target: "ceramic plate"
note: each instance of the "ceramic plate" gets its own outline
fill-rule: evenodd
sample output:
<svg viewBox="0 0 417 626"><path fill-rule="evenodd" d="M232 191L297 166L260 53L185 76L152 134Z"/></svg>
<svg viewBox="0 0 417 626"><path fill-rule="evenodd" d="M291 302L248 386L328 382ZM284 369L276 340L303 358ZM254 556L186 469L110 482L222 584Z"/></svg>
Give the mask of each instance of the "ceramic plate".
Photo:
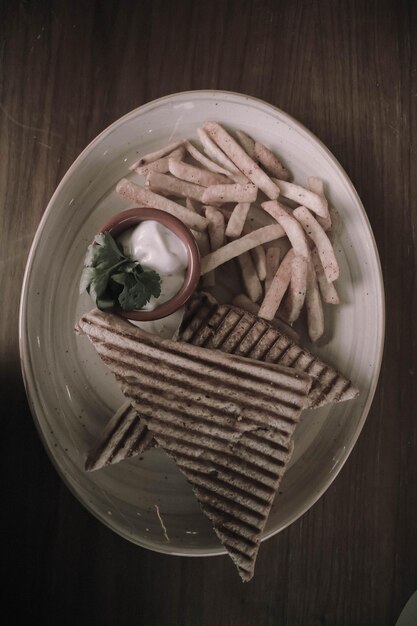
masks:
<svg viewBox="0 0 417 626"><path fill-rule="evenodd" d="M350 377L361 391L357 400L304 413L296 434L294 455L271 512L264 539L280 531L304 513L326 490L348 457L365 421L378 379L384 336L384 307L382 277L376 246L364 209L352 184L335 158L311 133L287 114L257 99L229 92L198 91L171 95L142 106L123 117L99 135L83 152L68 171L50 201L34 239L25 274L20 310L20 343L23 372L28 396L36 425L50 457L67 485L87 509L117 533L141 546L166 553L198 556L224 553L210 524L201 512L189 485L161 450L152 450L145 455L93 473L86 473L83 468L86 453L108 419L124 400L112 375L101 362L86 337L77 337L73 331L76 320L92 306L88 296L78 296L78 284L86 248L99 226L115 213L129 207L114 191L117 181L127 173L128 167L137 157L182 137L196 138L197 127L207 119L215 119L233 128L239 127L277 151L292 171L296 181L305 184L308 175L324 178L329 199L339 214L336 244L341 273L338 283L342 306L326 309L326 338L315 351ZM169 541L161 524L160 516L165 525Z"/></svg>

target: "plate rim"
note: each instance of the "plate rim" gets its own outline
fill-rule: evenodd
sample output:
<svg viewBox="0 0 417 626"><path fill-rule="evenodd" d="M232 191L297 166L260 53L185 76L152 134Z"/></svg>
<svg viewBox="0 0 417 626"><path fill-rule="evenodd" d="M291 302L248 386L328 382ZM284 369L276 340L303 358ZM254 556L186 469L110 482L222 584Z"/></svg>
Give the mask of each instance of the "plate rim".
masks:
<svg viewBox="0 0 417 626"><path fill-rule="evenodd" d="M226 550L220 543L218 549L204 550L199 549L188 552L184 552L180 550L168 551L162 546L145 544L138 541L129 534L117 529L80 497L61 469L45 439L31 398L29 378L27 370L26 356L28 349L26 342L26 311L28 300L29 282L38 244L45 226L56 200L67 181L90 150L115 128L149 108L178 97L193 97L197 95L213 98L236 98L260 105L280 115L286 121L308 136L325 153L327 157L339 171L358 205L364 219L377 268L377 308L380 312L379 332L376 340L377 350L372 381L369 389L367 401L362 409L361 416L355 432L336 467L330 472L318 490L307 499L300 511L294 513L285 523L262 536L262 542L283 531L306 513L325 493L343 468L359 438L369 413L379 381L384 351L386 321L385 292L381 262L374 234L367 214L355 187L344 168L326 145L311 131L295 118L275 105L255 96L227 90L198 89L171 93L144 103L121 116L105 128L86 145L67 170L54 191L48 203L36 230L27 259L21 288L18 321L18 340L21 371L26 394L33 421L49 459L65 485L85 509L103 524L117 534L135 545L156 552L173 556L196 557L217 556L227 554Z"/></svg>

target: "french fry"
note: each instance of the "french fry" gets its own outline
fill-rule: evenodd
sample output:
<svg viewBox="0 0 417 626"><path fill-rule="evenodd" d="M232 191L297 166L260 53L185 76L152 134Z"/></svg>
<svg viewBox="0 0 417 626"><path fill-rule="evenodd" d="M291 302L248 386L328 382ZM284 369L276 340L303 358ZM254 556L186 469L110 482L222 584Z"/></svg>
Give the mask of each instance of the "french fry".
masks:
<svg viewBox="0 0 417 626"><path fill-rule="evenodd" d="M254 155L255 147L255 142L252 137L251 137L241 130L237 130L235 134L236 134L238 140L241 146L252 159L256 160Z"/></svg>
<svg viewBox="0 0 417 626"><path fill-rule="evenodd" d="M210 253L210 246L209 237L207 231L197 231L193 230L192 233L197 243L200 252L200 256L204 256Z"/></svg>
<svg viewBox="0 0 417 626"><path fill-rule="evenodd" d="M329 283L326 278L322 264L316 247L312 248L312 259L321 296L323 301L327 304L337 305L341 303L337 291L333 282Z"/></svg>
<svg viewBox="0 0 417 626"><path fill-rule="evenodd" d="M231 172L216 163L205 155L200 152L191 142L187 141L185 143L185 147L187 151L194 159L196 161L200 163L210 171L216 173L222 174L226 177L232 178Z"/></svg>
<svg viewBox="0 0 417 626"><path fill-rule="evenodd" d="M258 316L271 321L275 316L291 280L292 264L295 254L294 249L290 249L280 265L273 279L269 289L266 293L258 313Z"/></svg>
<svg viewBox="0 0 417 626"><path fill-rule="evenodd" d="M245 294L240 294L235 296L233 300L234 305L255 315L257 315L259 311L260 305L251 301L249 297ZM292 327L279 317L275 316L270 322L273 326L287 335L291 339L296 343L298 343L300 339L299 335Z"/></svg>
<svg viewBox="0 0 417 626"><path fill-rule="evenodd" d="M245 222L250 209L250 203L243 202L245 203L238 203L233 210L228 221L226 232L226 236L232 238L239 237L242 233Z"/></svg>
<svg viewBox="0 0 417 626"><path fill-rule="evenodd" d="M324 198L327 206L328 207L327 199L325 198L324 189L324 185L322 179L315 177L308 177L307 181L310 191L311 191ZM321 217L317 215L316 219L325 231L328 231L331 227L332 223L329 210L328 208L328 215L325 217Z"/></svg>
<svg viewBox="0 0 417 626"><path fill-rule="evenodd" d="M206 218L194 213L188 209L168 199L130 181L124 178L120 180L116 187L117 193L129 200L134 202L165 211L175 216L186 224L189 228L200 231L206 230L207 222Z"/></svg>
<svg viewBox="0 0 417 626"><path fill-rule="evenodd" d="M202 213L202 209L201 205L194 200L188 197L186 199L186 207L190 210L201 215Z"/></svg>
<svg viewBox="0 0 417 626"><path fill-rule="evenodd" d="M259 279L262 283L266 277L266 257L265 250L262 244L261 244L250 251ZM243 228L243 234L246 235L254 231L255 229L252 224L246 223Z"/></svg>
<svg viewBox="0 0 417 626"><path fill-rule="evenodd" d="M265 287L265 291L267 291L278 268L281 256L281 250L279 247L271 246L266 249L266 268Z"/></svg>
<svg viewBox="0 0 417 626"><path fill-rule="evenodd" d="M262 296L262 286L257 273L256 269L249 252L243 252L238 258L238 262L240 266L243 284L244 284L246 292L249 297L253 302L257 302Z"/></svg>
<svg viewBox="0 0 417 626"><path fill-rule="evenodd" d="M279 188L280 193L285 197L301 205L305 206L321 217L326 218L328 215L328 210L327 201L324 196L320 196L312 191L308 190L301 186L281 179L274 178L273 180Z"/></svg>
<svg viewBox="0 0 417 626"><path fill-rule="evenodd" d="M314 268L311 262L308 264L307 281L307 288L305 301L306 305L308 329L309 336L312 342L316 342L322 335L324 331L324 320L323 309Z"/></svg>
<svg viewBox="0 0 417 626"><path fill-rule="evenodd" d="M208 227L207 227L211 250L213 252L217 250L223 246L225 241L225 220L223 214L215 208L211 206L205 206L205 215L207 219L208 223Z"/></svg>
<svg viewBox="0 0 417 626"><path fill-rule="evenodd" d="M209 243L209 248L208 252L212 252L223 246L225 242L225 219L222 213L215 208L210 206L204 206L203 209L205 212L206 217L208 221L208 228L207 228ZM215 270L213 270L202 277L202 282L204 286L211 287L215 286L216 280Z"/></svg>
<svg viewBox="0 0 417 626"><path fill-rule="evenodd" d="M185 148L182 144L181 146L168 155L159 159L148 164L136 167L135 170L138 174L145 176L151 171L157 171L155 172L165 173L169 171L169 159L181 160L185 154Z"/></svg>
<svg viewBox="0 0 417 626"><path fill-rule="evenodd" d="M161 149L143 156L132 165L129 168L130 172L134 170L138 167L154 162L171 153L185 142L181 139L162 148Z"/></svg>
<svg viewBox="0 0 417 626"><path fill-rule="evenodd" d="M177 178L200 186L207 187L220 184L230 183L230 179L221 174L210 172L204 169L200 168L194 166L175 159L169 158L169 171Z"/></svg>
<svg viewBox="0 0 417 626"><path fill-rule="evenodd" d="M271 179L229 134L221 125L215 122L207 122L202 126L208 135L231 160L247 177L255 186L259 188L271 199L276 199L279 194L279 188Z"/></svg>
<svg viewBox="0 0 417 626"><path fill-rule="evenodd" d="M200 254L200 258L210 253L210 243L208 233L207 231L198 231L192 230L192 233L196 241ZM201 277L201 284L203 288L215 287L215 277L214 270Z"/></svg>
<svg viewBox="0 0 417 626"><path fill-rule="evenodd" d="M203 128L198 128L197 132L206 154L213 160L218 163L236 177L237 182L243 183L248 182L248 179L224 153L208 135Z"/></svg>
<svg viewBox="0 0 417 626"><path fill-rule="evenodd" d="M292 269L291 278L284 305L282 309L282 316L290 323L296 322L301 312L305 299L307 284L307 280L308 260L303 256L295 255L292 264Z"/></svg>
<svg viewBox="0 0 417 626"><path fill-rule="evenodd" d="M293 211L294 217L298 220L305 231L315 244L328 282L333 282L339 277L339 266L334 253L333 247L324 230L306 207L301 206Z"/></svg>
<svg viewBox="0 0 417 626"><path fill-rule="evenodd" d="M279 179L287 181L290 177L290 173L287 169L271 150L269 150L266 146L259 142L255 142L254 149L254 157L252 157L262 164L267 171L274 176Z"/></svg>
<svg viewBox="0 0 417 626"><path fill-rule="evenodd" d="M265 250L262 244L251 249L250 253L251 257L256 269L256 272L260 281L263 282L266 276L266 265ZM249 224L245 224L242 231L244 235L248 235L248 234L253 232L254 230Z"/></svg>
<svg viewBox="0 0 417 626"><path fill-rule="evenodd" d="M238 184L223 184L215 185L205 188L203 195L203 203L216 203L239 202L248 202L250 203L255 201L257 196L257 189L251 182L244 185Z"/></svg>
<svg viewBox="0 0 417 626"><path fill-rule="evenodd" d="M192 233L196 241L200 254L200 258L210 253L211 251L209 237L207 230L198 232L200 231L191 230ZM203 288L207 288L215 286L215 276L214 271L207 274L201 278L201 283ZM186 206L190 211L201 214L196 202L190 199L191 198L186 198Z"/></svg>
<svg viewBox="0 0 417 626"><path fill-rule="evenodd" d="M285 236L285 232L279 224L274 224L263 227L230 242L224 246L204 257L201 261L201 272L203 275L221 265L245 252L247 252L257 246Z"/></svg>
<svg viewBox="0 0 417 626"><path fill-rule="evenodd" d="M261 245L254 248L250 251L251 256L255 266L259 280L262 282L266 279L266 257L264 247Z"/></svg>
<svg viewBox="0 0 417 626"><path fill-rule="evenodd" d="M289 209L277 201L268 201L261 204L262 208L274 218L282 227L285 231L296 253L309 259L310 257L310 249L303 229L298 221L289 214Z"/></svg>
<svg viewBox="0 0 417 626"><path fill-rule="evenodd" d="M220 204L217 204L216 207L224 216L225 218L225 220L228 224L229 219L230 219L233 212L233 209Z"/></svg>
<svg viewBox="0 0 417 626"><path fill-rule="evenodd" d="M179 179L172 176L155 172L149 172L146 178L146 185L153 191L159 193L166 193L166 194L184 198L188 197L198 201L202 201L205 188Z"/></svg>

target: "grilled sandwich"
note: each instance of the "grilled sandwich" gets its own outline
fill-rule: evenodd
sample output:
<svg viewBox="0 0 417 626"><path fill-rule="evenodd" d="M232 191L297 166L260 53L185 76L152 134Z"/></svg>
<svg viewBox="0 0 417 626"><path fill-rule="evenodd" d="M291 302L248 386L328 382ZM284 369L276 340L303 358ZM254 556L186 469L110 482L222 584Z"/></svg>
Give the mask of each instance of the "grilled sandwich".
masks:
<svg viewBox="0 0 417 626"><path fill-rule="evenodd" d="M309 396L309 408L315 408L330 403L340 402L355 398L358 394L356 387L346 378L335 369L299 346L286 335L268 322L240 308L227 304L219 304L212 296L205 293L196 293L188 305L178 335L178 340L202 347L214 348L221 351L267 362L271 362L303 370L314 379ZM99 441L87 459L86 470L93 470L145 452L150 446L152 439L145 424L137 417L133 420L134 412L127 410L115 415L104 431ZM131 436L126 443L126 432Z"/></svg>
<svg viewBox="0 0 417 626"><path fill-rule="evenodd" d="M236 565L242 580L251 580L262 535L275 495L289 462L293 448L293 435L302 410L307 404L312 380L310 376L298 370L180 342L168 340L149 334L114 315L94 310L82 317L78 324L78 331L86 334L103 360L115 375L123 392L151 431L157 442L174 460L191 485L203 511L211 521L215 531Z"/></svg>

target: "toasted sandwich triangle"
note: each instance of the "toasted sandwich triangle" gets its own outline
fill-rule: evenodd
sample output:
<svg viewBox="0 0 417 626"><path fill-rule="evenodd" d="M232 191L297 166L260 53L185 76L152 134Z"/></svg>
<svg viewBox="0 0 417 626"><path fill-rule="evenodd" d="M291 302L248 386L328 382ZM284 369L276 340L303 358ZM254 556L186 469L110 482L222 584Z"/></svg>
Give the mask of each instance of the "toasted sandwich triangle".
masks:
<svg viewBox="0 0 417 626"><path fill-rule="evenodd" d="M290 460L293 447L292 438L302 410L306 404L312 379L303 372L187 344L163 339L149 334L111 314L95 310L82 317L78 324L78 330L86 334L103 360L113 372L120 384L123 392L154 435L157 442L174 460L191 485L204 513L211 521L220 540L235 563L243 580L252 578L261 539L276 492Z"/></svg>

